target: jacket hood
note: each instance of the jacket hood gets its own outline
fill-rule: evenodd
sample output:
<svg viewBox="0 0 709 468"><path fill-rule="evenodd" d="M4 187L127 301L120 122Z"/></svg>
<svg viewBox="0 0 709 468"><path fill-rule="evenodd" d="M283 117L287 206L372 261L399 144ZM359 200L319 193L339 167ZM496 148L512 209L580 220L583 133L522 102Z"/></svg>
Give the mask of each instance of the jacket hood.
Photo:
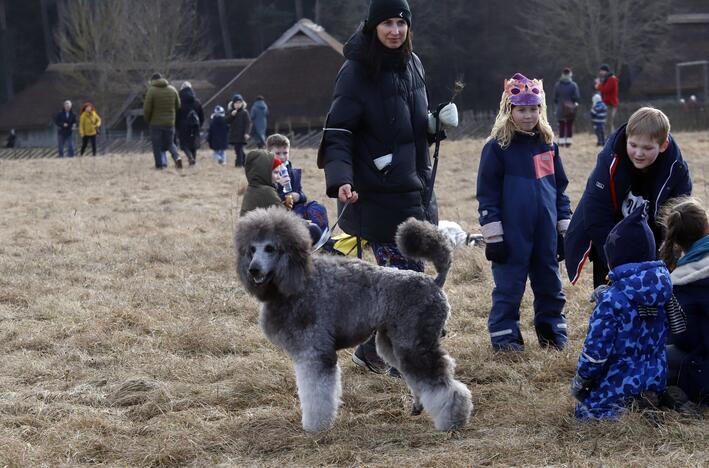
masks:
<svg viewBox="0 0 709 468"><path fill-rule="evenodd" d="M348 59L366 63L369 59L367 51L368 51L368 47L367 38L363 32L364 22L360 23L355 31L345 44L343 50L343 55Z"/></svg>
<svg viewBox="0 0 709 468"><path fill-rule="evenodd" d="M615 286L634 304L650 306L661 306L668 302L672 294L672 285L669 272L663 261L648 261L650 262L631 263L618 266L609 273L609 277Z"/></svg>
<svg viewBox="0 0 709 468"><path fill-rule="evenodd" d="M195 101L195 95L193 89L190 87L186 87L179 91L179 93L180 99L183 104L186 103L191 103Z"/></svg>
<svg viewBox="0 0 709 468"><path fill-rule="evenodd" d="M672 284L677 286L691 283L709 278L709 253L701 259L697 261L679 266L671 273Z"/></svg>
<svg viewBox="0 0 709 468"><path fill-rule="evenodd" d="M244 167L249 186L256 187L268 185L268 186L272 186L272 175L274 156L272 153L262 150L257 150L247 153Z"/></svg>
<svg viewBox="0 0 709 468"><path fill-rule="evenodd" d="M151 80L151 83L150 81L151 86L160 87L158 88L163 88L168 86L168 81L163 78L159 78L161 79Z"/></svg>
<svg viewBox="0 0 709 468"><path fill-rule="evenodd" d="M347 41L343 49L343 54L345 58L365 64L369 64L372 58L369 49L369 42L368 37L363 30L364 23L360 23L353 35ZM391 50L381 46L382 64L382 69L391 69L402 68L401 49Z"/></svg>

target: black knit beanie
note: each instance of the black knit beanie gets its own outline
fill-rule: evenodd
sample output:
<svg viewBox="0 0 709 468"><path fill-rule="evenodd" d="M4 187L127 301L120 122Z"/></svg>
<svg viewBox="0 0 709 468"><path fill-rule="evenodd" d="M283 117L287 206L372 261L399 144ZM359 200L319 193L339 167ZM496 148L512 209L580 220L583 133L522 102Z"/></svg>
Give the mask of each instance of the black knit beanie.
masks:
<svg viewBox="0 0 709 468"><path fill-rule="evenodd" d="M387 19L397 17L404 19L410 28L412 17L409 5L406 0L370 0L368 15L364 27L365 33L375 29L378 24Z"/></svg>
<svg viewBox="0 0 709 468"><path fill-rule="evenodd" d="M631 213L617 224L610 232L605 243L604 250L610 270L624 264L656 260L656 245L654 236L647 222L647 202L638 207Z"/></svg>

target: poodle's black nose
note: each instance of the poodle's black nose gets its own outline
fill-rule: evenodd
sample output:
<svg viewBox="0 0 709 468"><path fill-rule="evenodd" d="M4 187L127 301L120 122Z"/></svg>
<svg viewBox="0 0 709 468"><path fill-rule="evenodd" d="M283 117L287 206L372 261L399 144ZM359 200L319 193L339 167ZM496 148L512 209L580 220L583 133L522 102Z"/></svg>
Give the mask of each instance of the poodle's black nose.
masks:
<svg viewBox="0 0 709 468"><path fill-rule="evenodd" d="M248 270L251 276L254 277L258 276L260 273L260 269L257 267L250 267L249 270Z"/></svg>

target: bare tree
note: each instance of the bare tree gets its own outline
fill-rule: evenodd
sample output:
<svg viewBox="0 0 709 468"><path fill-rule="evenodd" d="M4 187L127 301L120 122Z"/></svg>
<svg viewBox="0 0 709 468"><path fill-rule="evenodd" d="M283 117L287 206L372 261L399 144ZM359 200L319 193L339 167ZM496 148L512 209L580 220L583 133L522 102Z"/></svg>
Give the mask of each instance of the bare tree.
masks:
<svg viewBox="0 0 709 468"><path fill-rule="evenodd" d="M8 101L13 97L14 93L13 79L11 65L9 39L9 35L6 18L6 9L5 0L0 0L0 65L2 70L4 86L5 97Z"/></svg>
<svg viewBox="0 0 709 468"><path fill-rule="evenodd" d="M662 49L667 28L666 18L667 12L666 2L659 0L530 0L527 10L536 14L526 16L528 23L518 27L529 39L529 44L536 44L539 54L557 64L570 64L581 68L589 74L595 74L600 63L609 63L618 71L627 66L643 66L651 62L657 52Z"/></svg>
<svg viewBox="0 0 709 468"><path fill-rule="evenodd" d="M48 63L52 63L54 61L53 58L52 40L52 35L49 23L48 0L40 0L40 4L43 34L46 58Z"/></svg>
<svg viewBox="0 0 709 468"><path fill-rule="evenodd" d="M67 0L65 7L65 13L61 18L62 23L57 31L57 41L63 60L71 64L63 66L70 72L77 92L93 99L109 119L125 103L144 89L147 77L155 70L170 76L181 72L180 64L189 61L198 61L207 58L211 52L211 47L202 33L206 30L197 18L195 0L153 0L146 2L138 0L105 1L85 0Z"/></svg>
<svg viewBox="0 0 709 468"><path fill-rule="evenodd" d="M222 38L222 40L226 58L233 58L233 51L227 21L227 13L225 4L223 0L217 0L219 20Z"/></svg>
<svg viewBox="0 0 709 468"><path fill-rule="evenodd" d="M296 15L296 19L298 20L302 19L304 15L303 8L303 1L301 0L294 0L295 11Z"/></svg>

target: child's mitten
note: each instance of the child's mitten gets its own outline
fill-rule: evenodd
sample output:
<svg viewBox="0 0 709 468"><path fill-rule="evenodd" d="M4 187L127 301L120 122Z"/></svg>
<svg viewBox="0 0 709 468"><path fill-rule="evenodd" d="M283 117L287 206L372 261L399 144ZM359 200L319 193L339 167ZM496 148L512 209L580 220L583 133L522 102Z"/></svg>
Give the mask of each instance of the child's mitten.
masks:
<svg viewBox="0 0 709 468"><path fill-rule="evenodd" d="M587 397L590 391L593 384L593 380L587 379L582 378L578 373L576 373L571 383L570 390L571 394L579 401L581 401Z"/></svg>
<svg viewBox="0 0 709 468"><path fill-rule="evenodd" d="M557 262L561 262L565 260L564 239L564 235L562 234L558 234L557 241Z"/></svg>
<svg viewBox="0 0 709 468"><path fill-rule="evenodd" d="M504 241L497 241L499 242L486 243L485 250L485 255L487 260L497 263L506 263L508 257L508 253Z"/></svg>

